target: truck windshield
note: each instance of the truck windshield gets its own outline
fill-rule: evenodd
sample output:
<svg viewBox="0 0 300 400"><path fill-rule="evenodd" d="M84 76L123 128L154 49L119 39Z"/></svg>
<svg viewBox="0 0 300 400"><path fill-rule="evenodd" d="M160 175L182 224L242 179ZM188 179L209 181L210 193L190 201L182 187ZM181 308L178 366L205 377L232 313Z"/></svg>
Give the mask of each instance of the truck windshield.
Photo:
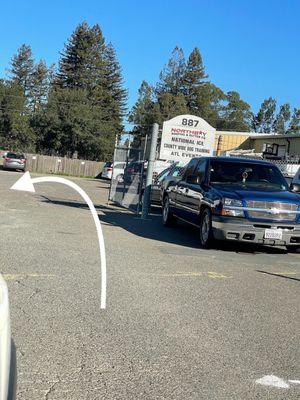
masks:
<svg viewBox="0 0 300 400"><path fill-rule="evenodd" d="M212 161L210 171L210 184L223 184L237 185L249 188L261 188L283 190L288 190L288 185L281 173L276 166L252 163Z"/></svg>

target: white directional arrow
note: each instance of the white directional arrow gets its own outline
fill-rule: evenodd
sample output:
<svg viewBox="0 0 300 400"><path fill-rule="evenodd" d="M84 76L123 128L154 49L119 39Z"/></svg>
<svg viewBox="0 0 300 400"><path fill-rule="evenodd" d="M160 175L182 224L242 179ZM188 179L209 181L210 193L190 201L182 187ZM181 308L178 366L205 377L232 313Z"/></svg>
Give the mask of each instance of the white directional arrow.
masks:
<svg viewBox="0 0 300 400"><path fill-rule="evenodd" d="M274 375L267 375L255 381L258 384L266 386L270 386L278 388L287 389L291 386L282 379Z"/></svg>
<svg viewBox="0 0 300 400"><path fill-rule="evenodd" d="M280 388L286 389L290 388L290 384L295 385L300 385L300 380L293 379L289 379L286 381L281 378L274 375L267 375L255 381L258 384L266 386L270 386Z"/></svg>
<svg viewBox="0 0 300 400"><path fill-rule="evenodd" d="M72 188L79 193L88 205L93 217L97 232L99 245L101 268L101 302L100 306L102 310L106 308L106 255L105 250L104 239L102 230L100 222L95 208L90 198L83 189L73 182L64 178L58 177L45 177L31 178L30 173L26 172L11 188L13 190L25 191L30 192L35 192L34 184L37 183L48 182L52 182L64 184Z"/></svg>

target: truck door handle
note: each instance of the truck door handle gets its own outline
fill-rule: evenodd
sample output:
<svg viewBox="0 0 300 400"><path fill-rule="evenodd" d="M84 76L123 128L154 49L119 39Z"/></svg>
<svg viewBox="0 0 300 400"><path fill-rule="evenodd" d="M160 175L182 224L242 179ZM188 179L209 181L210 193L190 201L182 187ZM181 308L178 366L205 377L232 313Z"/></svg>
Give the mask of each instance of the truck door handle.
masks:
<svg viewBox="0 0 300 400"><path fill-rule="evenodd" d="M187 188L181 188L183 187L177 189L177 193L187 193L189 189Z"/></svg>

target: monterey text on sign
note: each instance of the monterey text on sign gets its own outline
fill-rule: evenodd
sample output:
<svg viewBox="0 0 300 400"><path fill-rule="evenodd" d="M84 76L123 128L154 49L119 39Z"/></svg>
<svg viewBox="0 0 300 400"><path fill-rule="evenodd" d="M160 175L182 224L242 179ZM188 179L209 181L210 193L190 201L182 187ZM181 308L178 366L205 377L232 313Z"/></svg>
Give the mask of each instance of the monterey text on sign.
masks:
<svg viewBox="0 0 300 400"><path fill-rule="evenodd" d="M215 139L215 134L216 130L205 121L202 118L190 115L181 115L164 122L163 126L159 159L188 162L192 157L209 156L213 154Z"/></svg>

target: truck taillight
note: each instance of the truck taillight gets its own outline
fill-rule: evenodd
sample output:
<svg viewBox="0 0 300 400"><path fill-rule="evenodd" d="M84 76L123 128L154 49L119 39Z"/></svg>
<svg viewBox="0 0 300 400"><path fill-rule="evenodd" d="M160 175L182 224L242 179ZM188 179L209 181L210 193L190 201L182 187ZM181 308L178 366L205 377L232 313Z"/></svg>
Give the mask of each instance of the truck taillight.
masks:
<svg viewBox="0 0 300 400"><path fill-rule="evenodd" d="M8 161L12 159L8 157L5 157L5 161Z"/></svg>

